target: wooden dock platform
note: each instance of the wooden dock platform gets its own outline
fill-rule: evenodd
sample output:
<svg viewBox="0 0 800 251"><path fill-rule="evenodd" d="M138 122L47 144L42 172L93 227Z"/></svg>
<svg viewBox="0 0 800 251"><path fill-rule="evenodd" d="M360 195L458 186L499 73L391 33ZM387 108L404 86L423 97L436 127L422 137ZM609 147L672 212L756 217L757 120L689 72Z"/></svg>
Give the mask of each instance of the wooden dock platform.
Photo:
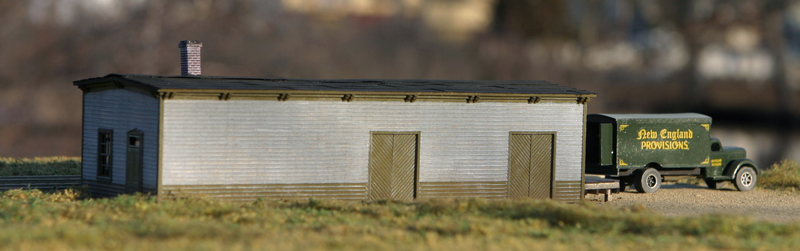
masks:
<svg viewBox="0 0 800 251"><path fill-rule="evenodd" d="M614 193L619 193L620 189L620 185L619 180L612 179L608 179L595 176L585 176L585 194L604 194L604 201L608 202L613 200L612 195Z"/></svg>

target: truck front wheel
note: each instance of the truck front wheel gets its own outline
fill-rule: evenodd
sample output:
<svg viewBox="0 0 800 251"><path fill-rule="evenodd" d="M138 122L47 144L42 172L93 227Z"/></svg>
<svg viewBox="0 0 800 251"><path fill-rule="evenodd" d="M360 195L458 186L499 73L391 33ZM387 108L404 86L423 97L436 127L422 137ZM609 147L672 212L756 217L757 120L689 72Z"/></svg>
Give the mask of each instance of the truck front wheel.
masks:
<svg viewBox="0 0 800 251"><path fill-rule="evenodd" d="M754 188L756 184L757 180L757 176L755 171L750 167L746 166L739 169L734 177L733 182L738 190L743 191L748 191Z"/></svg>
<svg viewBox="0 0 800 251"><path fill-rule="evenodd" d="M654 168L648 168L643 171L637 172L636 177L635 175L634 185L637 191L641 193L653 193L659 190L661 183L661 176L659 172Z"/></svg>

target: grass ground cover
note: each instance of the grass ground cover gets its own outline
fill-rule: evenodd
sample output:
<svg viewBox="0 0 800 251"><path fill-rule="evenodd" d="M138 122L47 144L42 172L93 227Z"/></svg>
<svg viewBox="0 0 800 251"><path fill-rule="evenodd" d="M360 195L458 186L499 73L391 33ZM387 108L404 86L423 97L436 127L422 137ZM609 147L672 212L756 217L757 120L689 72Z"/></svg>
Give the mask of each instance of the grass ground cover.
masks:
<svg viewBox="0 0 800 251"><path fill-rule="evenodd" d="M81 159L78 157L66 157L60 156L58 157L17 158L0 158L0 176L29 176L52 175L80 175Z"/></svg>
<svg viewBox="0 0 800 251"><path fill-rule="evenodd" d="M796 161L787 159L774 164L768 169L763 171L758 178L758 186L771 189L788 190L795 191L800 189L800 165Z"/></svg>
<svg viewBox="0 0 800 251"><path fill-rule="evenodd" d="M566 204L552 201L463 199L447 200L424 200L406 203L396 202L352 203L310 200L263 200L247 203L234 203L205 198L190 198L161 200L139 195L126 195L108 199L81 199L81 193L68 190L56 193L43 193L37 190L10 190L0 195L0 242L7 250L81 250L85 249L120 250L445 250L675 250L683 249L702 250L727 249L770 250L796 250L800 245L800 224L785 225L756 221L747 217L710 215L697 218L667 218L640 207L618 209L590 203Z"/></svg>
<svg viewBox="0 0 800 251"><path fill-rule="evenodd" d="M788 224L761 222L742 216L710 215L694 218L668 218L639 206L619 209L587 202L567 204L552 201L463 199L443 200L422 200L411 202L372 202L352 203L310 200L263 200L247 203L234 203L199 197L161 200L141 195L127 195L106 199L86 199L83 193L71 189L48 194L37 190L11 190L0 194L0 249L13 250L256 250L578 250L800 250L800 223ZM764 171L759 180L760 186L769 189L791 189L800 184L800 169L794 161L783 161ZM80 163L78 158L41 158L28 160L2 159L3 164L25 162L43 166L61 161L79 168Z"/></svg>

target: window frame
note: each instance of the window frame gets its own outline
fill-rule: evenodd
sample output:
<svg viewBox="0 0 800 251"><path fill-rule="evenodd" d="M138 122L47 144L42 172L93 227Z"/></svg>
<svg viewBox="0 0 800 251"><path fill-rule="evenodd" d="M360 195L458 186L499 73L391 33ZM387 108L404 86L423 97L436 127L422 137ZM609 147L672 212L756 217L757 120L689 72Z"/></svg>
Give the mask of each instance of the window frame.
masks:
<svg viewBox="0 0 800 251"><path fill-rule="evenodd" d="M98 141L97 164L97 175L98 180L105 180L110 181L112 177L113 172L113 151L114 135L113 130L109 129L98 129ZM108 151L104 151L105 148ZM109 137L104 137L107 135Z"/></svg>

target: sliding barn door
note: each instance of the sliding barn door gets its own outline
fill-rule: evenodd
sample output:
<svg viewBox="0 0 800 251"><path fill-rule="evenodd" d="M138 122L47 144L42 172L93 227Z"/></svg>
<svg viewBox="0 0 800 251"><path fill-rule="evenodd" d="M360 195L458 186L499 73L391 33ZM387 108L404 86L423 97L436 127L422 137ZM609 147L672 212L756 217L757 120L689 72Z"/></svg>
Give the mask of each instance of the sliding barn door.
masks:
<svg viewBox="0 0 800 251"><path fill-rule="evenodd" d="M509 151L508 194L509 198L526 198L546 199L552 197L554 161L553 162L554 134L532 133L513 133L510 136Z"/></svg>
<svg viewBox="0 0 800 251"><path fill-rule="evenodd" d="M369 173L368 196L369 200L411 200L416 198L417 176L418 171L417 166L418 143L419 135L416 133L399 133L372 133L369 161Z"/></svg>

